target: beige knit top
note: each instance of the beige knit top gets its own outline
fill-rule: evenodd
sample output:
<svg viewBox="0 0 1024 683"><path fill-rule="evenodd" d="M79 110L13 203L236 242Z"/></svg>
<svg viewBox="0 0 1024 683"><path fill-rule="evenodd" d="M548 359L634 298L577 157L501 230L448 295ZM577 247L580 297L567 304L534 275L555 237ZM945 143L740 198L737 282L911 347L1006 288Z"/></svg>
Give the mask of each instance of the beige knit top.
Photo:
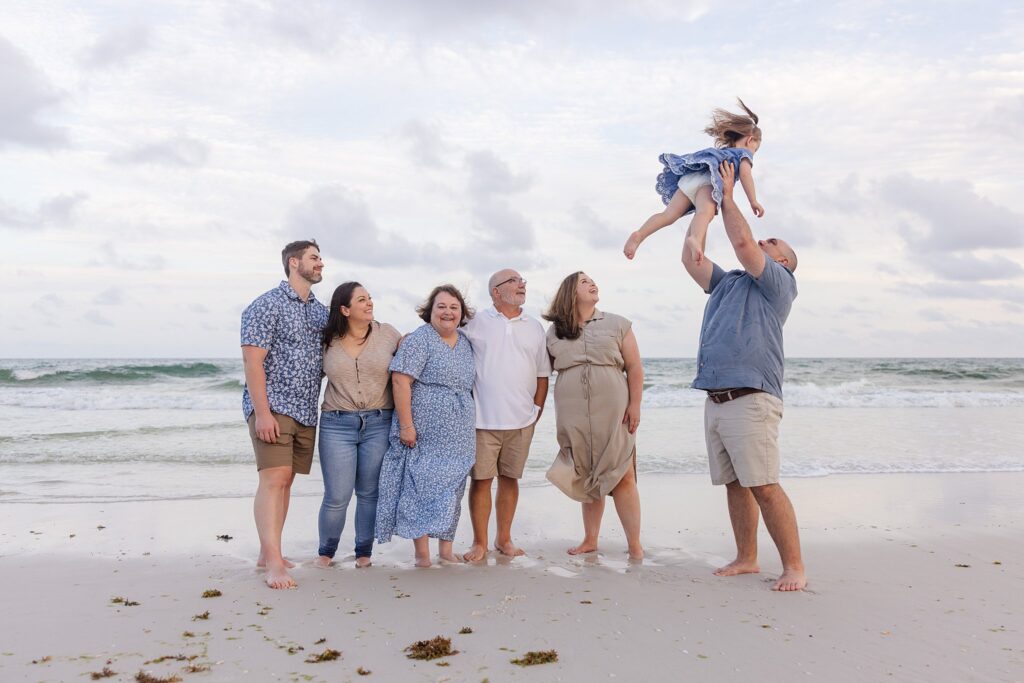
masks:
<svg viewBox="0 0 1024 683"><path fill-rule="evenodd" d="M337 338L325 351L323 359L323 371L328 381L322 406L322 411L360 411L382 409L390 409L394 407L391 388L389 366L397 348L401 335L393 326L373 321L372 332L356 358L350 357Z"/></svg>

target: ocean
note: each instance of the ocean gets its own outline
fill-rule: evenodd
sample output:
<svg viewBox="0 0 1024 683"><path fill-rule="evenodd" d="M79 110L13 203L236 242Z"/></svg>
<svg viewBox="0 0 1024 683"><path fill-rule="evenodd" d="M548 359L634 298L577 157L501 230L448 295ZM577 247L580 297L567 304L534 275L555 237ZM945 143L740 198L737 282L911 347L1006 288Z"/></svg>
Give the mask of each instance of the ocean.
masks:
<svg viewBox="0 0 1024 683"><path fill-rule="evenodd" d="M242 365L240 359L145 360L64 359L60 360L0 360L0 502L40 503L252 496L256 479L247 431L241 415ZM781 428L782 470L784 478L869 473L1024 471L1024 359L796 359L786 360L785 413ZM642 487L644 477L667 473L707 474L702 422L703 393L689 388L694 372L693 359L645 359L645 390L638 442L638 470ZM543 474L557 451L553 409L550 399L535 436L524 485L547 485ZM298 478L295 495L320 495L323 486L316 463L311 476Z"/></svg>

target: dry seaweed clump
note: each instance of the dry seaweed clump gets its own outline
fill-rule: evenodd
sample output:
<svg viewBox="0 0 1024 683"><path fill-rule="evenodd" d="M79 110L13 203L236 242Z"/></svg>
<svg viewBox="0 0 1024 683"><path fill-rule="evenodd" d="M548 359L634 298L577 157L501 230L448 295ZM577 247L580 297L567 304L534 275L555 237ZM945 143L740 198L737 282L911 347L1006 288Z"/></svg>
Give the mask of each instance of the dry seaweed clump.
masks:
<svg viewBox="0 0 1024 683"><path fill-rule="evenodd" d="M192 616L192 621L201 620L208 620L210 616L210 611L206 611L203 613Z"/></svg>
<svg viewBox="0 0 1024 683"><path fill-rule="evenodd" d="M211 669L210 665L204 664L198 664L192 663L185 667L185 671L189 673L200 673L210 671Z"/></svg>
<svg viewBox="0 0 1024 683"><path fill-rule="evenodd" d="M369 675L373 672L372 671L365 668L361 666L357 668L356 673L361 676L365 676Z"/></svg>
<svg viewBox="0 0 1024 683"><path fill-rule="evenodd" d="M134 680L138 683L180 683L182 679L175 675L164 677L155 676L144 671L141 670L135 675Z"/></svg>
<svg viewBox="0 0 1024 683"><path fill-rule="evenodd" d="M310 663L318 663L337 660L342 656L341 652L327 647L322 653L316 654L312 654L306 658L305 662Z"/></svg>
<svg viewBox="0 0 1024 683"><path fill-rule="evenodd" d="M126 598L118 596L110 599L111 604L117 604L122 605L127 607L140 605L140 603L136 601L130 600Z"/></svg>
<svg viewBox="0 0 1024 683"><path fill-rule="evenodd" d="M462 627L459 632L459 634L472 634L473 632L472 628L471 628L467 626L466 627Z"/></svg>
<svg viewBox="0 0 1024 683"><path fill-rule="evenodd" d="M222 596L222 591L215 589L208 589L203 592L201 598L211 598L218 597Z"/></svg>
<svg viewBox="0 0 1024 683"><path fill-rule="evenodd" d="M430 640L417 641L404 649L408 658L413 659L430 660L451 655L458 654L458 650L451 650L451 640L442 636L436 636Z"/></svg>
<svg viewBox="0 0 1024 683"><path fill-rule="evenodd" d="M528 666L556 662L558 661L558 656L556 650L550 650L546 651L530 651L526 653L520 658L509 660L514 664L521 666Z"/></svg>
<svg viewBox="0 0 1024 683"><path fill-rule="evenodd" d="M116 675L116 673L108 667L104 667L101 672L91 672L90 674L91 680L99 680L111 677Z"/></svg>

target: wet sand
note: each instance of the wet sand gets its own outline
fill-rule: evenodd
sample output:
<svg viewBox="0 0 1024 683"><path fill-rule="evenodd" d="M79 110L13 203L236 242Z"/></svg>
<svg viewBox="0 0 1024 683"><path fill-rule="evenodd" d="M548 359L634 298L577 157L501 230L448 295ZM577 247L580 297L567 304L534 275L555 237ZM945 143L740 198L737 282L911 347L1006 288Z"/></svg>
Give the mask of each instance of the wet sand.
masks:
<svg viewBox="0 0 1024 683"><path fill-rule="evenodd" d="M509 560L492 552L485 564L413 569L411 541L378 546L372 568L356 570L348 554L327 570L309 566L316 547L316 497L295 498L284 537L286 553L297 562L298 590L271 591L252 564L257 549L247 498L118 503L0 504L0 593L5 612L0 657L0 680L81 681L106 667L117 674L105 680L131 680L140 671L190 680L456 681L731 680L895 680L1024 681L1024 500L1024 473L856 475L784 481L797 509L810 583L802 594L778 594L768 589L781 567L766 532L761 532L761 574L717 579L710 570L730 559L733 548L722 491L696 475L653 475L641 479L647 561L631 565L612 505L607 507L601 552L574 558L564 552L581 533L578 507L551 487L523 488L515 531L528 556ZM430 661L406 659L404 647L438 635L449 637L457 654ZM530 651L556 650L559 661L525 668L510 662ZM460 524L456 549L469 548L469 515ZM329 647L342 655L334 661L306 662ZM341 547L351 549L350 529ZM212 588L222 596L202 598ZM111 603L117 597L139 604Z"/></svg>

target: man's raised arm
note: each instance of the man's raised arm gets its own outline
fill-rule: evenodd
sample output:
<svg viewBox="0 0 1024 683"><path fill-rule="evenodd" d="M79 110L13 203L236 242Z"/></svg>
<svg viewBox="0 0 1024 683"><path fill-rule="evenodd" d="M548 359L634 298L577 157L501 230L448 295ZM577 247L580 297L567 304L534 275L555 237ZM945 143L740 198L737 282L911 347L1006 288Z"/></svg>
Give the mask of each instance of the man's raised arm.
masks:
<svg viewBox="0 0 1024 683"><path fill-rule="evenodd" d="M726 232L738 259L746 272L755 278L759 278L766 266L764 253L758 245L752 234L750 227L740 211L733 198L733 191L735 183L735 174L733 166L730 162L723 162L720 166L723 196L721 206Z"/></svg>

